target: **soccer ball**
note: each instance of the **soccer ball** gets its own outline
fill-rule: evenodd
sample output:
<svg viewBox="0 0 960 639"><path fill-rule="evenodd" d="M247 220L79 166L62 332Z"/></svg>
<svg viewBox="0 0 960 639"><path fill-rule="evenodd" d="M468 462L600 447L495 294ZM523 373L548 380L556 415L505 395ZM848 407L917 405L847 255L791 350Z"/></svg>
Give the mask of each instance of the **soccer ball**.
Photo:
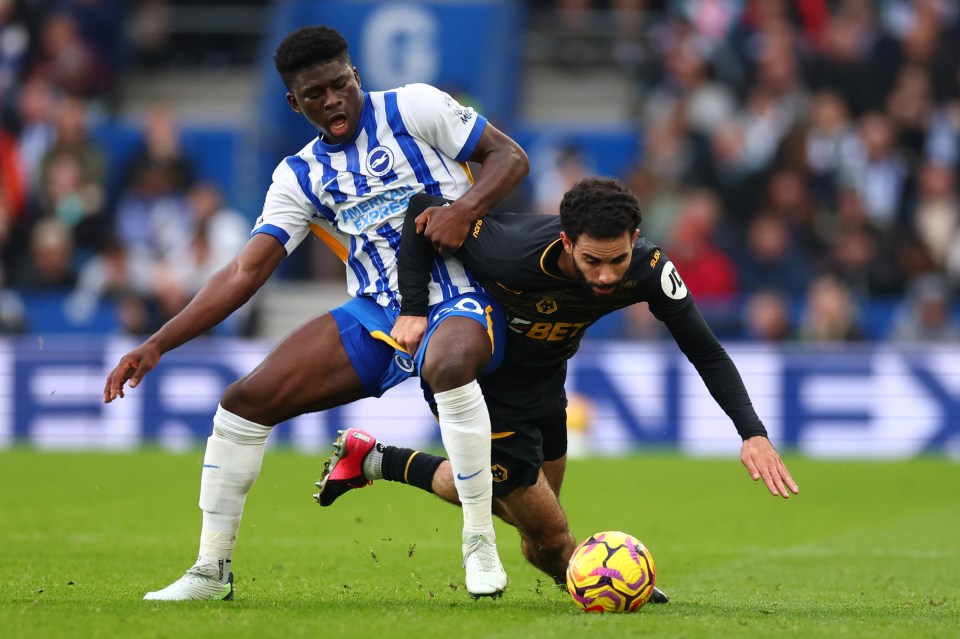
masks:
<svg viewBox="0 0 960 639"><path fill-rule="evenodd" d="M581 543L574 551L568 564L566 575L567 588L577 605L585 612L634 612L643 606L651 597L655 582L655 565L649 550L636 538L626 533L615 531L607 531L595 534Z"/></svg>

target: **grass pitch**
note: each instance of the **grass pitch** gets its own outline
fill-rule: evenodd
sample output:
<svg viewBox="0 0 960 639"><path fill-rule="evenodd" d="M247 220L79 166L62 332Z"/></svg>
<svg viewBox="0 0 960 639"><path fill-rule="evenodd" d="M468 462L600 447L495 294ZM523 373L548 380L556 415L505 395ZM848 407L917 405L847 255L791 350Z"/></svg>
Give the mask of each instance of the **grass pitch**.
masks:
<svg viewBox="0 0 960 639"><path fill-rule="evenodd" d="M772 497L748 478L736 459L694 460L666 454L571 461L562 500L578 540L599 530L620 529L638 536L651 549L658 568L658 584L674 598L667 606L648 605L635 615L590 615L579 612L568 597L522 560L515 531L498 523L499 545L511 582L503 599L472 602L464 591L459 560L460 511L417 489L383 482L345 496L331 508L321 508L309 498L323 458L280 451L268 452L261 475L248 500L235 561L237 599L233 602L159 603L140 601L144 593L167 585L195 560L200 520L197 499L202 453L57 454L17 450L0 452L0 637L7 639L61 637L213 638L309 637L536 637L950 637L960 636L960 465L940 458L904 462L829 462L787 458L802 493L788 501Z"/></svg>

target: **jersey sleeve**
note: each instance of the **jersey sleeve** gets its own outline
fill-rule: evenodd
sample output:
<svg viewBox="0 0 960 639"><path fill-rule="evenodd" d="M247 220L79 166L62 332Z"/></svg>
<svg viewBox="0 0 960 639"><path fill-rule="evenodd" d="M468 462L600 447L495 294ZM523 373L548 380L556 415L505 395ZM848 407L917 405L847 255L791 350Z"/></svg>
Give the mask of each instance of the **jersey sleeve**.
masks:
<svg viewBox="0 0 960 639"><path fill-rule="evenodd" d="M272 183L267 192L262 213L255 223L251 235L266 234L273 236L283 245L288 255L295 249L308 233L310 222L316 210L306 197L293 170L285 162L280 164L274 172Z"/></svg>
<svg viewBox="0 0 960 639"><path fill-rule="evenodd" d="M447 201L440 197L421 193L410 198L405 216L397 265L398 271L398 287L401 297L401 315L410 316L427 316L429 308L429 287L431 269L436 254L430 241L424 234L418 234L416 228L416 218L426 209L433 206L441 206Z"/></svg>
<svg viewBox="0 0 960 639"><path fill-rule="evenodd" d="M448 94L432 86L424 84L409 84L397 91L399 108L408 131L415 137L422 140L448 156L460 162L466 162L474 151L487 124L487 120L472 108L463 106Z"/></svg>
<svg viewBox="0 0 960 639"><path fill-rule="evenodd" d="M641 267L649 270L638 288L643 301L647 301L652 313L665 324L682 352L694 366L711 395L732 421L742 439L759 435L766 436L767 432L757 414L737 368L700 313L675 266L659 248L647 254Z"/></svg>

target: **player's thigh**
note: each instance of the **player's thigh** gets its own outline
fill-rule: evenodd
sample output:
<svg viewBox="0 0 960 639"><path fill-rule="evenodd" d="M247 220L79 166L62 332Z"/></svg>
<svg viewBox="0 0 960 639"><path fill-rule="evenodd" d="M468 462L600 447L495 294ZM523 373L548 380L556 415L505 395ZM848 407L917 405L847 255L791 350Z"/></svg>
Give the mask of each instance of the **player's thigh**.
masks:
<svg viewBox="0 0 960 639"><path fill-rule="evenodd" d="M422 379L432 392L440 392L462 386L496 370L502 361L506 341L504 316L499 304L492 296L482 292L473 292L464 294L436 305L431 310L422 344L416 356L416 363Z"/></svg>
<svg viewBox="0 0 960 639"><path fill-rule="evenodd" d="M307 322L282 340L253 371L232 385L225 393L222 402L225 408L255 422L272 425L301 414L335 407L366 396L367 394L342 342L337 324L330 314L325 314Z"/></svg>
<svg viewBox="0 0 960 639"><path fill-rule="evenodd" d="M462 386L480 377L489 362L492 352L491 343L485 329L478 323L465 317L449 317L440 323L430 337L422 360L421 375L434 392L441 392Z"/></svg>

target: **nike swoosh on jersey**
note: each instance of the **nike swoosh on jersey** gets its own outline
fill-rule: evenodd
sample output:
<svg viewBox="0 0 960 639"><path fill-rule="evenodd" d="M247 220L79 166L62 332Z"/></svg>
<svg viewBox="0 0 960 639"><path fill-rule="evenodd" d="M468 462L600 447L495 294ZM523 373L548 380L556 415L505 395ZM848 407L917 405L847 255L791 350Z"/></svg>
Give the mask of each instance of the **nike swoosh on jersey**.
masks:
<svg viewBox="0 0 960 639"><path fill-rule="evenodd" d="M483 470L482 468L474 473L465 477L459 473L457 474L457 478L460 480L467 480L476 476L480 474Z"/></svg>

